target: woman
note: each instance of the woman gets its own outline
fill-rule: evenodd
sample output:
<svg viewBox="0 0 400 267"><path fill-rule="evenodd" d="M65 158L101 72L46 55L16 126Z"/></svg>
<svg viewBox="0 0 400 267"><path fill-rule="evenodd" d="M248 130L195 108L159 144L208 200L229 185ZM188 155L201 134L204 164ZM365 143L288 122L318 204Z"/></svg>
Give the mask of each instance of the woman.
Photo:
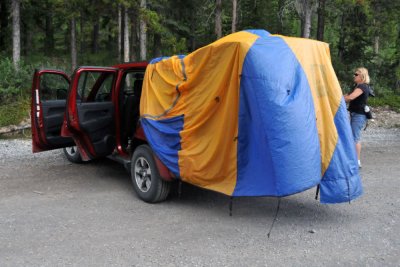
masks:
<svg viewBox="0 0 400 267"><path fill-rule="evenodd" d="M369 94L370 89L369 88L370 79L366 68L357 68L354 74L354 81L355 85L351 93L344 95L345 102L350 102L348 110L349 110L351 119L351 124L352 132L356 148L357 155L359 168L361 168L360 156L361 150L361 142L360 144L361 131L366 123L367 119L364 109L367 104L367 101Z"/></svg>

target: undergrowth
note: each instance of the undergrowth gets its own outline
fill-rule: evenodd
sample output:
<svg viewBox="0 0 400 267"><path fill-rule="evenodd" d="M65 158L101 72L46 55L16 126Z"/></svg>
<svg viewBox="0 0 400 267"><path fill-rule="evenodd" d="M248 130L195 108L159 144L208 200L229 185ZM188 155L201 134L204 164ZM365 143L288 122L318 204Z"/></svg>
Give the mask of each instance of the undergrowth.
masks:
<svg viewBox="0 0 400 267"><path fill-rule="evenodd" d="M21 122L24 118L29 118L30 108L30 101L31 100L26 97L20 97L16 99L8 101L3 101L3 102L0 106L0 127L11 125L15 125Z"/></svg>
<svg viewBox="0 0 400 267"><path fill-rule="evenodd" d="M393 110L397 112L400 112L400 95L395 94L391 92L390 93L379 95L381 96L375 97L370 97L368 100L369 105L374 106L372 107L382 106L386 106Z"/></svg>

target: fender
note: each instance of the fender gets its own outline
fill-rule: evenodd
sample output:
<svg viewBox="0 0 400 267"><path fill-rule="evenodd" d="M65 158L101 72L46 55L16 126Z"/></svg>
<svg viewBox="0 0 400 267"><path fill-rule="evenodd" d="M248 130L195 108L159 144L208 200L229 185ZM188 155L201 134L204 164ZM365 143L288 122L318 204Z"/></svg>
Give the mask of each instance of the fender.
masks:
<svg viewBox="0 0 400 267"><path fill-rule="evenodd" d="M162 179L166 181L171 182L176 179L175 175L169 171L169 170L161 161L153 152L154 161L155 160L158 171Z"/></svg>

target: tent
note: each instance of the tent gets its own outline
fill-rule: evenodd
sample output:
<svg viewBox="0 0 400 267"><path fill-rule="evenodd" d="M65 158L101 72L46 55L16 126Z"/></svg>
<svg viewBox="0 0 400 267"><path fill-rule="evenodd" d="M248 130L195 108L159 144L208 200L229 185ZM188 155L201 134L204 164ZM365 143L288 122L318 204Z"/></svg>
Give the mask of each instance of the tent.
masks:
<svg viewBox="0 0 400 267"><path fill-rule="evenodd" d="M353 200L362 194L362 186L348 117L340 86L332 66L328 44L314 40L273 35L263 30L249 30L235 33L220 39L185 56L164 57L153 59L146 69L140 107L141 123L150 145L161 161L182 181L231 196L272 196L281 197L301 192L319 185L321 203L338 203Z"/></svg>

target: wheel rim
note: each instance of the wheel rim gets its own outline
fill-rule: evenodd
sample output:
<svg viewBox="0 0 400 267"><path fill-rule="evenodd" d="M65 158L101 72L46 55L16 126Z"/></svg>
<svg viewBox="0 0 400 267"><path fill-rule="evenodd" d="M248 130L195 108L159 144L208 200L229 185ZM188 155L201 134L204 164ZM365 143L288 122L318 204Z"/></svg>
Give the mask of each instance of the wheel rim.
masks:
<svg viewBox="0 0 400 267"><path fill-rule="evenodd" d="M145 193L148 192L151 186L151 169L149 164L147 160L143 157L140 157L136 160L134 168L135 181L137 185L140 190L141 191Z"/></svg>
<svg viewBox="0 0 400 267"><path fill-rule="evenodd" d="M73 157L74 156L78 153L77 147L75 146L71 146L73 147L67 147L66 150L67 154Z"/></svg>

